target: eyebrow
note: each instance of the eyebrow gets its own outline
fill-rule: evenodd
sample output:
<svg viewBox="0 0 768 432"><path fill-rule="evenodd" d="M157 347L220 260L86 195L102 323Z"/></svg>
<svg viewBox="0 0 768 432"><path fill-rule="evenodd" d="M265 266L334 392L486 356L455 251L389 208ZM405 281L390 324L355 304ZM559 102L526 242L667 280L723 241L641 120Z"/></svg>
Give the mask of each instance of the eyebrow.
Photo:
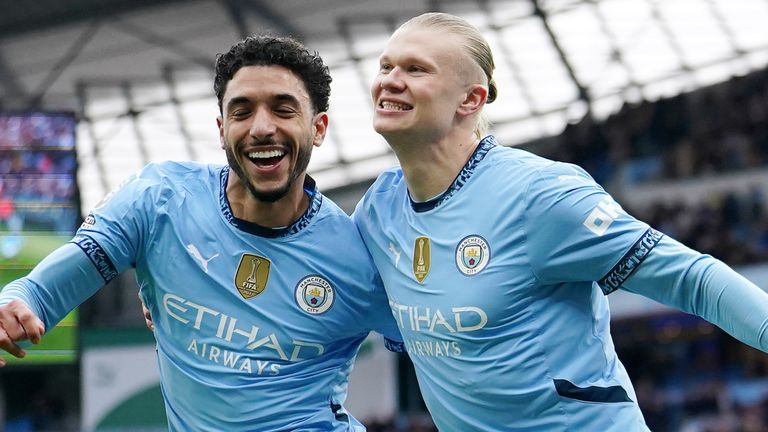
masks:
<svg viewBox="0 0 768 432"><path fill-rule="evenodd" d="M274 99L279 102L287 102L292 104L296 106L300 106L300 102L298 98L291 94L283 93L282 94L278 94L274 96Z"/></svg>
<svg viewBox="0 0 768 432"><path fill-rule="evenodd" d="M416 52L409 52L396 56L396 60L394 60L388 55L384 52L379 58L379 64L386 62L387 63L394 62L417 64L427 67L434 68L436 67L436 60L433 58L424 57L422 53Z"/></svg>
<svg viewBox="0 0 768 432"><path fill-rule="evenodd" d="M237 97L235 97L229 100L226 105L226 111L230 111L234 106L246 104L250 102L248 98L241 96Z"/></svg>
<svg viewBox="0 0 768 432"><path fill-rule="evenodd" d="M280 93L271 97L274 101L279 103L286 102L294 106L299 107L301 106L299 99L293 95L288 93ZM227 111L229 111L234 107L240 105L251 104L251 99L247 97L243 96L238 96L234 97L228 101L226 107Z"/></svg>

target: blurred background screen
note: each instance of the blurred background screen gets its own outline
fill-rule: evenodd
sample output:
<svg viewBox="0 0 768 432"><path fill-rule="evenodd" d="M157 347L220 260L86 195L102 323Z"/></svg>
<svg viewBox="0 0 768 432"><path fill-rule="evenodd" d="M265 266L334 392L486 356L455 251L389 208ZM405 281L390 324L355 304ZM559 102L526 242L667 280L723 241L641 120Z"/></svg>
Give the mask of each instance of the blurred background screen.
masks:
<svg viewBox="0 0 768 432"><path fill-rule="evenodd" d="M76 180L77 162L75 143L76 120L74 114L51 112L15 112L11 113L0 113L0 288L15 279L27 275L41 259L71 238L79 221L79 194ZM77 322L77 311L73 311L55 328L47 332L40 345L29 347L25 365L36 363L71 363L76 360L77 344L76 330ZM12 363L15 359L9 355L5 355Z"/></svg>

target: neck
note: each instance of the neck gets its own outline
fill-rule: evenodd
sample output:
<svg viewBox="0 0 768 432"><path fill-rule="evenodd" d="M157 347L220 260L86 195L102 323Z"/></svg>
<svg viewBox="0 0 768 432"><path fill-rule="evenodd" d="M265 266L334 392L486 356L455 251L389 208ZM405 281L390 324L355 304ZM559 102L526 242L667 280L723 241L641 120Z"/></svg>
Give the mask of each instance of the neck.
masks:
<svg viewBox="0 0 768 432"><path fill-rule="evenodd" d="M479 143L479 139L472 134L463 134L458 136L447 136L437 140L427 140L419 142L418 140L388 140L401 165L410 195L417 202L427 201L445 191L451 184L469 159Z"/></svg>
<svg viewBox="0 0 768 432"><path fill-rule="evenodd" d="M230 171L226 189L227 196L233 215L237 218L268 228L280 228L290 225L301 217L307 209L310 203L309 196L303 191L304 176L299 177L285 196L274 202L265 202L257 199L244 187L239 178L234 172Z"/></svg>

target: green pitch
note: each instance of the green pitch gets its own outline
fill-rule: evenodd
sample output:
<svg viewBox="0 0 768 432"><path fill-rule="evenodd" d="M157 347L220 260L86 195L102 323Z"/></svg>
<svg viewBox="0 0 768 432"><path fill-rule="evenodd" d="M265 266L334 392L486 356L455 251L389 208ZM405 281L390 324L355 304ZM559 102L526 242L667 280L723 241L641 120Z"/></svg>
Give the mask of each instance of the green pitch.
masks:
<svg viewBox="0 0 768 432"><path fill-rule="evenodd" d="M44 257L57 248L71 239L71 235L61 235L46 233L28 232L12 236L9 232L0 232L0 287L4 287L9 282L24 276ZM68 315L54 328L46 332L40 344L36 345L26 343L22 344L27 352L27 357L22 360L6 354L1 355L11 364L21 364L25 365L47 363L69 363L76 360L77 334L77 309Z"/></svg>

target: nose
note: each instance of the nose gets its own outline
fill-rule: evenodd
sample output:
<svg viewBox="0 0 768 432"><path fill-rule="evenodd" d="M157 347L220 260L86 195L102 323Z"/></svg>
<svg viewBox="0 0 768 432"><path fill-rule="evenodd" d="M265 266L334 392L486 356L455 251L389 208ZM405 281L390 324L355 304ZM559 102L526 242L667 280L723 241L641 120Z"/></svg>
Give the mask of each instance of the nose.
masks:
<svg viewBox="0 0 768 432"><path fill-rule="evenodd" d="M259 108L253 115L250 130L250 135L256 138L269 137L275 135L277 128L273 115L269 109Z"/></svg>
<svg viewBox="0 0 768 432"><path fill-rule="evenodd" d="M399 67L395 67L385 74L380 74L380 82L379 84L381 88L391 91L401 91L405 88L405 84L402 78L402 72Z"/></svg>

